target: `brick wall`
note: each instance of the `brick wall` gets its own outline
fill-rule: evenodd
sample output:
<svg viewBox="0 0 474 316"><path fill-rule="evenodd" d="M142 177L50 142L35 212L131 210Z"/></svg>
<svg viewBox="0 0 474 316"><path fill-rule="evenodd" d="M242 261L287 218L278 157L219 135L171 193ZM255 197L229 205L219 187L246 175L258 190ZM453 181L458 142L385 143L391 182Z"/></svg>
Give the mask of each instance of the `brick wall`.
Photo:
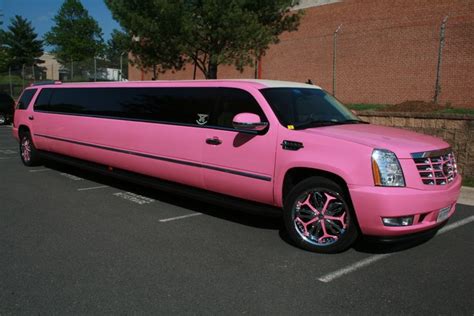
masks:
<svg viewBox="0 0 474 316"><path fill-rule="evenodd" d="M418 132L442 138L450 144L456 156L459 170L462 175L470 178L474 178L474 116L452 115L418 114L408 113L392 113L370 112L367 111L358 113L359 117L373 124L409 129Z"/></svg>
<svg viewBox="0 0 474 316"><path fill-rule="evenodd" d="M280 44L271 47L262 61L262 78L303 82L310 78L313 82L332 92L333 31L342 23L337 42L336 95L343 101L349 103L398 103L407 100L433 100L439 39L439 27L444 16L449 15L446 31L446 40L441 71L441 103L450 103L457 106L467 106L474 107L474 59L474 0L346 0L341 2L305 9L306 13L298 32L282 34ZM240 73L230 66L219 67L218 78L254 78L254 69L247 69L244 73ZM192 79L193 66L189 65L184 71L172 72L160 75L159 79ZM141 71L137 69L130 69L130 80L142 80ZM144 79L151 79L151 73L144 73ZM198 78L203 78L198 70Z"/></svg>

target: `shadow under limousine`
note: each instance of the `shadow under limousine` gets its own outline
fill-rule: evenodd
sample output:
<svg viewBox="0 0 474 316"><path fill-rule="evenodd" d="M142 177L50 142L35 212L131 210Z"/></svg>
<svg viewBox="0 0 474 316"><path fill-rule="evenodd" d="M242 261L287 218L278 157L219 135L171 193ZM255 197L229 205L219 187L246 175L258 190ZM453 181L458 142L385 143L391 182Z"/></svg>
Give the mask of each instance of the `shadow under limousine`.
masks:
<svg viewBox="0 0 474 316"><path fill-rule="evenodd" d="M121 190L141 195L145 197L193 211L224 220L256 228L278 231L279 237L285 242L291 245L294 245L286 232L281 214L270 214L244 208L232 207L226 207L192 198L184 197L178 194L168 192L127 181L122 180L110 175L105 175L52 160L44 160L44 166L62 173L67 173L99 184L109 186ZM427 242L436 235L436 231L422 237L407 241L391 242L389 243L363 237L354 244L353 249L358 252L373 254L393 253L403 251L420 245ZM225 199L225 195L221 198Z"/></svg>
<svg viewBox="0 0 474 316"><path fill-rule="evenodd" d="M109 186L123 191L127 191L136 194L164 203L169 204L218 218L238 223L244 225L263 229L278 230L283 229L283 223L280 216L274 215L263 214L247 209L240 209L229 207L225 207L186 197L176 194L167 192L126 181L110 176L100 174L54 161L46 160L43 165L47 168L52 169L62 173L66 173L103 185Z"/></svg>

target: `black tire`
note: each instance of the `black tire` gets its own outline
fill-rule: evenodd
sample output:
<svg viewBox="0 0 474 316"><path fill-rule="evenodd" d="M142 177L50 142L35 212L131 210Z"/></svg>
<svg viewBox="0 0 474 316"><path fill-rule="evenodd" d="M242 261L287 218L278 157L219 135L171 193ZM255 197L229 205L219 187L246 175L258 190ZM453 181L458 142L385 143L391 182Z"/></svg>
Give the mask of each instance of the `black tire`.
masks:
<svg viewBox="0 0 474 316"><path fill-rule="evenodd" d="M323 177L311 177L297 184L289 193L285 200L284 211L284 221L289 237L296 246L309 251L321 253L336 253L341 252L349 248L356 240L359 234L354 213L352 209L349 197L345 196L344 190L335 182Z"/></svg>
<svg viewBox="0 0 474 316"><path fill-rule="evenodd" d="M40 165L41 158L40 160L40 155L39 153L35 147L30 134L29 132L24 132L20 134L20 156L22 161L25 166L30 166L28 167Z"/></svg>

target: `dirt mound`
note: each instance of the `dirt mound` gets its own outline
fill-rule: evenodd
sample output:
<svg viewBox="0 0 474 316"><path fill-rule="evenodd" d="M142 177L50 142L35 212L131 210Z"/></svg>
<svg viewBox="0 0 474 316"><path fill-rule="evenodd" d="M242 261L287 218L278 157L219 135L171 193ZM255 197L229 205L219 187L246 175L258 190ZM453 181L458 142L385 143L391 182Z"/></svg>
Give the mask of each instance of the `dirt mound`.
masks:
<svg viewBox="0 0 474 316"><path fill-rule="evenodd" d="M418 101L406 101L401 103L393 105L389 105L380 110L382 111L397 112L433 112L442 110L447 108L445 106L437 104L432 102Z"/></svg>

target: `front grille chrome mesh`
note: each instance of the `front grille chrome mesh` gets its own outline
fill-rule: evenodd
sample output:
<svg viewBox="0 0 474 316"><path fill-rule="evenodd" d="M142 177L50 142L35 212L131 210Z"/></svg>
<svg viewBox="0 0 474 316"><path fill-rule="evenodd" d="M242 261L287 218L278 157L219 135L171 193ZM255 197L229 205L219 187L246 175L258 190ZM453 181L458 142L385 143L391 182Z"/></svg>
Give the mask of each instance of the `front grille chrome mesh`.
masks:
<svg viewBox="0 0 474 316"><path fill-rule="evenodd" d="M422 158L413 158L420 176L423 183L427 185L445 185L453 181L457 175L457 167L455 158L453 152L450 152L439 155Z"/></svg>

